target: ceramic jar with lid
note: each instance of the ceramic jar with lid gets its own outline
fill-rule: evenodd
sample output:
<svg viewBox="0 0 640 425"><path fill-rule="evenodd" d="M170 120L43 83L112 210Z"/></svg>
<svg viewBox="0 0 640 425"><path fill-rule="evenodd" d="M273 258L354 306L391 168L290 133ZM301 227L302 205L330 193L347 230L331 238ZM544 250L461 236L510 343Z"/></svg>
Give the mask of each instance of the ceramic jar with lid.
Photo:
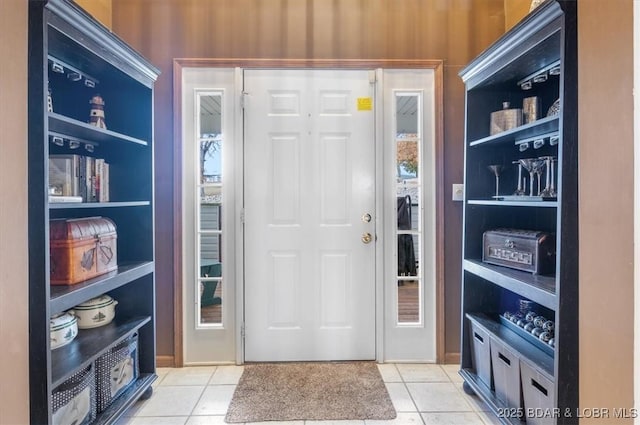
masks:
<svg viewBox="0 0 640 425"><path fill-rule="evenodd" d="M76 317L69 312L62 312L55 315L50 318L50 348L55 349L68 344L78 335L78 321Z"/></svg>
<svg viewBox="0 0 640 425"><path fill-rule="evenodd" d="M89 300L76 306L71 310L78 320L78 329L88 329L103 326L111 323L115 316L115 307L118 302L108 295L105 294Z"/></svg>

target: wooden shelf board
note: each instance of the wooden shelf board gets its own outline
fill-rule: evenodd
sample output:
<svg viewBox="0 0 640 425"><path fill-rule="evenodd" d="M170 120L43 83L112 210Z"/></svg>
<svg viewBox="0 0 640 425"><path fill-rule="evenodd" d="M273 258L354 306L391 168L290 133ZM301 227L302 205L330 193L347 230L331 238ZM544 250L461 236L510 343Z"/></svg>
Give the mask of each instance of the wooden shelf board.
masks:
<svg viewBox="0 0 640 425"><path fill-rule="evenodd" d="M482 145L503 143L510 142L515 145L515 141L534 136L548 133L558 131L559 125L559 116L545 117L531 123L520 126L494 135L471 141L469 144L470 147Z"/></svg>
<svg viewBox="0 0 640 425"><path fill-rule="evenodd" d="M116 423L117 420L150 388L152 384L157 378L157 374L141 374L137 380L118 397L102 412L97 414L96 418L92 423L92 425L104 425Z"/></svg>
<svg viewBox="0 0 640 425"><path fill-rule="evenodd" d="M79 330L77 337L69 344L51 351L52 389L62 383L77 371L88 365L105 352L110 347L120 342L151 320L151 316L146 316L124 320L117 317L114 321L107 325L97 328Z"/></svg>
<svg viewBox="0 0 640 425"><path fill-rule="evenodd" d="M555 277L549 276L534 275L530 273L512 269L505 267L495 266L476 260L464 259L463 264L464 270L491 282L499 286L518 294L552 310L556 311L558 303L555 289L556 281Z"/></svg>
<svg viewBox="0 0 640 425"><path fill-rule="evenodd" d="M554 358L529 342L511 330L484 314L480 313L467 313L466 317L479 325L491 334L495 338L517 352L519 356L529 363L533 365L546 375L551 380L553 380L554 374Z"/></svg>
<svg viewBox="0 0 640 425"><path fill-rule="evenodd" d="M473 390L479 398L481 398L501 423L507 425L519 425L525 423L516 418L507 418L498 414L502 411L505 411L508 406L496 397L494 392L489 389L477 376L471 369L461 369L459 373L465 381Z"/></svg>
<svg viewBox="0 0 640 425"><path fill-rule="evenodd" d="M149 145L146 141L113 131L96 127L92 125L49 111L48 116L49 131L62 136L67 136L73 140L81 140L98 143L121 142L131 143L145 146Z"/></svg>
<svg viewBox="0 0 640 425"><path fill-rule="evenodd" d="M532 207L557 208L558 204L557 201L510 201L490 200L472 199L467 201L468 204L473 205L499 206L528 207Z"/></svg>
<svg viewBox="0 0 640 425"><path fill-rule="evenodd" d="M105 274L74 285L52 285L50 288L50 314L52 315L69 309L80 303L103 294L144 276L154 271L154 262L147 261L119 265L117 270Z"/></svg>
<svg viewBox="0 0 640 425"><path fill-rule="evenodd" d="M102 208L113 208L128 207L149 206L151 201L131 201L129 202L104 202L74 203L70 202L64 203L49 203L49 209L76 209L83 208L81 209Z"/></svg>

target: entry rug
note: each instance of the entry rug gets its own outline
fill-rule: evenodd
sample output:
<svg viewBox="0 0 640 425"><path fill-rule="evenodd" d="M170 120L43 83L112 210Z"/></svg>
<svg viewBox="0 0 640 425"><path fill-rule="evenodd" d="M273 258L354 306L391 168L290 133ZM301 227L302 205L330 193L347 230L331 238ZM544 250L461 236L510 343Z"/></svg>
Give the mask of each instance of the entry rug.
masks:
<svg viewBox="0 0 640 425"><path fill-rule="evenodd" d="M244 370L231 401L225 420L229 423L299 420L386 420L396 418L396 412L375 362L302 362L300 363L265 363L244 365Z"/></svg>

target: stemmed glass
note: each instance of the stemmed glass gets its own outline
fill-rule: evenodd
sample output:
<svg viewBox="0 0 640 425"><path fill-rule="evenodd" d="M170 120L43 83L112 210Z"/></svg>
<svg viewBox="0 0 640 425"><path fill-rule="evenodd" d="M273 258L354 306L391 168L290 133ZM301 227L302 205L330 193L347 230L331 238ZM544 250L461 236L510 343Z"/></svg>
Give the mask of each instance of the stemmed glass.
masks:
<svg viewBox="0 0 640 425"><path fill-rule="evenodd" d="M511 162L518 165L518 183L516 191L514 193L515 196L524 196L525 194L524 186L522 180L522 169L523 167L519 160Z"/></svg>
<svg viewBox="0 0 640 425"><path fill-rule="evenodd" d="M531 166L533 174L537 175L537 196L541 196L541 177L542 171L545 165L545 160L541 158L536 158L531 162Z"/></svg>
<svg viewBox="0 0 640 425"><path fill-rule="evenodd" d="M500 172L502 169L502 165L496 164L494 165L488 165L488 169L494 173L496 182L495 198L499 198L499 178Z"/></svg>
<svg viewBox="0 0 640 425"><path fill-rule="evenodd" d="M534 173L533 168L533 164L532 164L534 160L533 158L521 158L523 159L519 159L519 163L524 167L524 169L528 171L530 175L530 191L529 196L533 196Z"/></svg>
<svg viewBox="0 0 640 425"><path fill-rule="evenodd" d="M544 190L541 192L540 196L553 198L557 197L554 180L555 180L555 175L554 164L555 156L545 156L540 158L540 159L545 161L546 170L546 174L545 178L546 182Z"/></svg>

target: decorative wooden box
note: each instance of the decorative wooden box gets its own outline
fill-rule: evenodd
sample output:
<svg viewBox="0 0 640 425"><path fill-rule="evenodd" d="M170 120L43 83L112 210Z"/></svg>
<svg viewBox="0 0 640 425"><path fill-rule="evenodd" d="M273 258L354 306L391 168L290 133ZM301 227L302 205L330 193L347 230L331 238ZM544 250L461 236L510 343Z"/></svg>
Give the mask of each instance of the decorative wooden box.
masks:
<svg viewBox="0 0 640 425"><path fill-rule="evenodd" d="M490 135L494 135L517 127L522 125L522 108L510 108L510 102L503 102L503 109L498 111L492 112L490 116Z"/></svg>
<svg viewBox="0 0 640 425"><path fill-rule="evenodd" d="M539 231L512 229L495 229L483 233L483 262L512 268L537 274L555 274L556 250L555 235Z"/></svg>
<svg viewBox="0 0 640 425"><path fill-rule="evenodd" d="M88 218L50 220L50 281L52 285L71 285L117 269L117 248L116 243L117 235L115 225L112 220L102 217L90 217Z"/></svg>

